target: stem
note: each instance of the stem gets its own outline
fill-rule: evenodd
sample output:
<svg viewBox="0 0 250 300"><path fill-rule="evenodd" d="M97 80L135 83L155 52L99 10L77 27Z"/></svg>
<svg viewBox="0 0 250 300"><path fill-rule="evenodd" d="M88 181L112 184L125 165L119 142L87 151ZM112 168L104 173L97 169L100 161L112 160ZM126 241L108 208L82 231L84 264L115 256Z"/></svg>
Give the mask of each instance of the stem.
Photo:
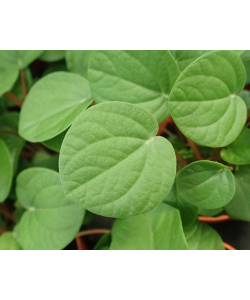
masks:
<svg viewBox="0 0 250 300"><path fill-rule="evenodd" d="M182 141L185 142L185 137L181 131L180 131L178 127L175 123L174 121L174 123L175 127L177 132L177 134Z"/></svg>
<svg viewBox="0 0 250 300"><path fill-rule="evenodd" d="M159 126L159 127L162 131L170 136L174 134L168 130L169 129L162 127L164 126Z"/></svg>
<svg viewBox="0 0 250 300"><path fill-rule="evenodd" d="M79 232L76 237L84 236L94 234L103 234L108 233L111 231L107 229L89 229L91 230L87 230Z"/></svg>
<svg viewBox="0 0 250 300"><path fill-rule="evenodd" d="M223 244L226 250L238 250L236 249L230 245L224 242L223 243Z"/></svg>
<svg viewBox="0 0 250 300"><path fill-rule="evenodd" d="M18 98L18 97L13 94L9 92L7 92L2 95L17 106L21 108L22 106L22 100Z"/></svg>
<svg viewBox="0 0 250 300"><path fill-rule="evenodd" d="M20 71L21 79L22 89L24 98L24 100L27 94L27 88L26 83L24 70L22 70Z"/></svg>
<svg viewBox="0 0 250 300"><path fill-rule="evenodd" d="M17 132L8 130L0 129L0 133L11 134L16 136L20 136L19 135Z"/></svg>
<svg viewBox="0 0 250 300"><path fill-rule="evenodd" d="M198 146L190 139L187 137L185 137L189 145L193 151L195 156L196 160L202 160L201 154L200 154Z"/></svg>
<svg viewBox="0 0 250 300"><path fill-rule="evenodd" d="M76 242L78 251L79 250L89 250L85 243L81 238L82 237L77 237L75 238Z"/></svg>
<svg viewBox="0 0 250 300"><path fill-rule="evenodd" d="M233 220L227 215L223 215L216 217L202 216L198 216L198 220L201 222L208 223L219 223L228 221Z"/></svg>
<svg viewBox="0 0 250 300"><path fill-rule="evenodd" d="M185 159L181 157L177 151L175 151L176 156L177 160L183 167L187 166L187 163Z"/></svg>

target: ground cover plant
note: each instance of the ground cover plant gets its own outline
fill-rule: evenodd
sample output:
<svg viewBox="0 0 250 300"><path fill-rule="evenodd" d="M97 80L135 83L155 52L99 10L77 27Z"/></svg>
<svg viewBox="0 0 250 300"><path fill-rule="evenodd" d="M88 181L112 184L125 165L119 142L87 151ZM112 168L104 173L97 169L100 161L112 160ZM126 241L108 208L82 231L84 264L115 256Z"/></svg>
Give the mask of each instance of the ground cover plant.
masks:
<svg viewBox="0 0 250 300"><path fill-rule="evenodd" d="M0 250L58 250L62 249L95 250L215 250L234 249L233 245L229 245L209 223L239 220L250 222L250 98L249 92L250 76L250 50L216 50L212 51L190 50L139 51L35 50L1 50L0 55Z"/></svg>

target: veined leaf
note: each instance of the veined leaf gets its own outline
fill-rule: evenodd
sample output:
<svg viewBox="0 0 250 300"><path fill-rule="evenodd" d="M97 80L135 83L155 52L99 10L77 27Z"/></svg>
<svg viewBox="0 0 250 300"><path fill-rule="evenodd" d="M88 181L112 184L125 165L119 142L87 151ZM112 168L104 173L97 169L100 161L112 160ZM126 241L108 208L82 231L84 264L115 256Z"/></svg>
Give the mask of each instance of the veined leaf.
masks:
<svg viewBox="0 0 250 300"><path fill-rule="evenodd" d="M152 51L148 50L138 51L94 51L90 58L88 74L89 79L94 101L100 103L107 101L118 101L136 104L146 109L154 115L159 123L167 119L170 114L167 102L170 92L180 72L178 67L170 51Z"/></svg>
<svg viewBox="0 0 250 300"><path fill-rule="evenodd" d="M91 50L67 50L66 52L66 56L65 56L67 67L70 72L73 72L83 76L86 78L87 78L88 69L89 59L93 51Z"/></svg>
<svg viewBox="0 0 250 300"><path fill-rule="evenodd" d="M37 82L31 89L22 107L20 115L19 133L22 137L31 142L41 142L52 138L58 135L69 127L75 118L92 103L91 94L88 81L79 75L65 72L55 72L44 77Z"/></svg>
<svg viewBox="0 0 250 300"><path fill-rule="evenodd" d="M181 223L180 215L178 210L166 204L161 203L148 213L124 219L117 219L114 223L112 229L112 240L110 248L112 250L188 250L188 248L183 231Z"/></svg>
<svg viewBox="0 0 250 300"><path fill-rule="evenodd" d="M227 149L223 149L220 153L222 159L229 163L239 165L243 165L250 164L250 129L248 128L243 128L242 132L240 134L234 142L227 147Z"/></svg>
<svg viewBox="0 0 250 300"><path fill-rule="evenodd" d="M40 249L56 250L62 249L72 241L76 235L82 223L84 215L84 210L81 206L70 201L64 196L61 185L59 175L57 172L43 168L31 168L25 170L18 175L17 180L16 193L20 202L27 210L22 216L20 223L16 227L17 239L23 249L27 250Z"/></svg>
<svg viewBox="0 0 250 300"><path fill-rule="evenodd" d="M0 202L3 202L8 196L10 191L12 180L12 174L13 174L12 170L11 157L8 149L5 143L0 138L0 188Z"/></svg>
<svg viewBox="0 0 250 300"><path fill-rule="evenodd" d="M0 237L0 250L22 250L20 246L16 240L12 232L4 232Z"/></svg>
<svg viewBox="0 0 250 300"><path fill-rule="evenodd" d="M197 143L201 145L212 147L221 147L226 146L233 142L240 133L246 121L247 111L245 103L237 94L243 89L245 82L245 71L241 59L232 51L212 51L202 56L195 61L181 73L172 90L169 100L169 109L174 120L181 131L188 137Z"/></svg>
<svg viewBox="0 0 250 300"><path fill-rule="evenodd" d="M190 164L184 168L177 174L176 181L177 187L178 197L200 208L209 209L214 209L222 207L226 205L233 198L235 191L235 185L234 178L232 172L227 169L227 167L219 163L210 161L198 161Z"/></svg>
<svg viewBox="0 0 250 300"><path fill-rule="evenodd" d="M66 134L60 151L59 166L63 189L67 197L73 201L80 203L89 211L103 216L120 218L144 213L152 209L165 198L173 183L176 170L176 160L173 148L166 138L155 137L158 130L157 122L153 115L141 107L127 103L115 102L109 102L93 106L83 112L76 120Z"/></svg>
<svg viewBox="0 0 250 300"><path fill-rule="evenodd" d="M55 62L61 60L65 57L65 52L67 51L63 50L45 50L42 55L41 55L39 59L46 62Z"/></svg>
<svg viewBox="0 0 250 300"><path fill-rule="evenodd" d="M233 198L225 208L230 217L238 219L248 221L249 223L250 219L250 169L241 169L243 170L236 171L234 175L235 179L236 189L235 194Z"/></svg>

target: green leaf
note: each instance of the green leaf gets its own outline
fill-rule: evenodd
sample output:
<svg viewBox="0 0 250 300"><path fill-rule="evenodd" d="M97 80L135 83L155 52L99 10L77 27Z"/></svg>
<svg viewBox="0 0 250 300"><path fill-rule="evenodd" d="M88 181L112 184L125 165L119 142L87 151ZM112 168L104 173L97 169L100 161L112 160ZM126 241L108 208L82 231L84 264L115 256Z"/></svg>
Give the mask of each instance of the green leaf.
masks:
<svg viewBox="0 0 250 300"><path fill-rule="evenodd" d="M66 52L66 56L65 56L67 67L70 72L73 72L83 76L86 78L87 78L88 69L89 59L93 51L91 50L67 50Z"/></svg>
<svg viewBox="0 0 250 300"><path fill-rule="evenodd" d="M192 224L197 220L198 212L198 207L197 207L193 205L188 202L184 201L179 197L177 192L176 181L175 181L169 193L163 202L172 206L173 207L177 208L179 210L183 226L188 226Z"/></svg>
<svg viewBox="0 0 250 300"><path fill-rule="evenodd" d="M206 216L211 216L211 217L219 215L224 209L225 208L209 209L205 209L199 208L199 212L198 210L199 215Z"/></svg>
<svg viewBox="0 0 250 300"><path fill-rule="evenodd" d="M0 138L0 188L0 202L3 202L8 196L11 188L12 178L12 170L11 157L8 149L4 142Z"/></svg>
<svg viewBox="0 0 250 300"><path fill-rule="evenodd" d="M234 175L235 177L236 190L233 198L225 208L230 217L247 221L250 221L250 196L249 198L250 192L250 169L241 169L243 170L236 171Z"/></svg>
<svg viewBox="0 0 250 300"><path fill-rule="evenodd" d="M67 130L65 131L64 131L58 135L53 138L43 142L42 144L48 148L54 151L59 152L60 152L60 149L64 138L66 134Z"/></svg>
<svg viewBox="0 0 250 300"><path fill-rule="evenodd" d="M245 81L245 72L243 64L237 55L232 51L213 51L204 55L199 58L183 71L176 82L169 99L169 107L172 116L179 129L188 137L197 143L201 145L212 147L222 147L231 143L237 138L246 122L247 112L246 106L244 102L237 94L243 89Z"/></svg>
<svg viewBox="0 0 250 300"><path fill-rule="evenodd" d="M235 185L234 178L232 172L227 169L227 167L222 164L216 162L208 161L198 161L190 164L181 170L177 175L176 180L178 196L179 198L188 202L200 208L209 209L214 209L219 208L224 206L233 198L235 191Z"/></svg>
<svg viewBox="0 0 250 300"><path fill-rule="evenodd" d="M250 94L248 90L242 90L239 94L239 95L244 101L247 107L248 110L250 107Z"/></svg>
<svg viewBox="0 0 250 300"><path fill-rule="evenodd" d="M179 70L175 61L170 52L166 50L162 51L153 51L149 50L137 51L94 51L90 58L89 65L88 75L94 100L97 103L108 101L118 101L136 104L146 109L154 115L159 123L167 119L170 114L167 102L170 92L179 74Z"/></svg>
<svg viewBox="0 0 250 300"><path fill-rule="evenodd" d="M1 51L0 52L0 63L5 65L8 66L13 66L18 67L19 70L24 69L31 63L40 56L43 52L43 50L3 50Z"/></svg>
<svg viewBox="0 0 250 300"><path fill-rule="evenodd" d="M80 203L89 211L103 216L120 218L144 213L152 209L165 198L173 183L176 170L176 160L174 151L170 143L164 137L155 137L158 130L157 122L153 115L141 107L127 103L115 102L109 102L93 106L83 112L76 120L68 131L61 147L59 161L59 167L62 184L66 196L73 201Z"/></svg>
<svg viewBox="0 0 250 300"><path fill-rule="evenodd" d="M222 240L219 234L212 228L208 225L203 223L198 223L198 225L197 229L187 240L188 246L190 250L225 250Z"/></svg>
<svg viewBox="0 0 250 300"><path fill-rule="evenodd" d="M22 172L18 175L17 182L16 191L18 199L27 210L23 215L20 222L16 227L17 239L24 250L41 249L56 250L62 249L72 241L78 232L83 220L84 214L84 209L80 206L68 200L64 195L61 186L60 178L58 173L49 169L39 168L30 168Z"/></svg>
<svg viewBox="0 0 250 300"><path fill-rule="evenodd" d="M241 56L241 58L243 62L246 72L246 82L244 83L249 84L250 82L250 50L246 50Z"/></svg>
<svg viewBox="0 0 250 300"><path fill-rule="evenodd" d="M19 113L15 112L11 112L3 114L0 117L0 138L4 141L7 146L10 153L11 160L13 172L13 176L15 174L17 167L19 156L25 144L25 141L20 137L19 137L17 132L18 128L19 117Z"/></svg>
<svg viewBox="0 0 250 300"><path fill-rule="evenodd" d="M19 98L23 100L24 98L22 86L21 79L21 75L19 75L19 76L12 89L11 88L11 93L18 97ZM33 83L33 80L31 72L29 68L26 68L24 71L26 85L28 90L30 89Z"/></svg>
<svg viewBox="0 0 250 300"><path fill-rule="evenodd" d="M183 229L186 240L192 235L193 235L195 231L196 231L199 224L198 218L195 223L194 221L194 223L187 226L183 226Z"/></svg>
<svg viewBox="0 0 250 300"><path fill-rule="evenodd" d="M12 232L4 232L0 237L0 250L22 250L20 246L16 240Z"/></svg>
<svg viewBox="0 0 250 300"><path fill-rule="evenodd" d="M110 248L111 240L111 233L107 233L103 235L100 239L95 246L93 250L108 250Z"/></svg>
<svg viewBox="0 0 250 300"><path fill-rule="evenodd" d="M166 204L161 203L148 213L124 219L117 219L114 223L112 229L112 240L110 249L113 250L188 250L188 249L181 223L180 215L178 210Z"/></svg>
<svg viewBox="0 0 250 300"><path fill-rule="evenodd" d="M31 142L41 142L52 138L58 135L67 129L78 115L91 104L91 93L88 81L79 75L66 72L55 72L44 77L37 82L31 89L22 107L20 115L19 134L25 139Z"/></svg>
<svg viewBox="0 0 250 300"><path fill-rule="evenodd" d="M56 62L51 65L49 65L47 69L43 72L42 77L43 77L49 74L60 71L68 71L65 61L60 61Z"/></svg>
<svg viewBox="0 0 250 300"><path fill-rule="evenodd" d="M51 169L58 172L58 163L59 157L57 156L53 156L46 152L40 151L34 155L32 162L32 166L37 167L41 167Z"/></svg>
<svg viewBox="0 0 250 300"><path fill-rule="evenodd" d="M4 94L6 92L10 91L16 81L18 77L19 72L17 67L13 66L6 67L2 65L0 65L0 96Z"/></svg>
<svg viewBox="0 0 250 300"><path fill-rule="evenodd" d="M221 158L225 161L229 163L239 165L243 165L250 164L250 129L248 128L243 128L242 132L240 134L234 142L227 147L227 149L223 149L220 153Z"/></svg>
<svg viewBox="0 0 250 300"><path fill-rule="evenodd" d="M61 60L65 57L65 52L67 51L63 50L45 50L42 55L41 55L39 59L46 62L55 62Z"/></svg>

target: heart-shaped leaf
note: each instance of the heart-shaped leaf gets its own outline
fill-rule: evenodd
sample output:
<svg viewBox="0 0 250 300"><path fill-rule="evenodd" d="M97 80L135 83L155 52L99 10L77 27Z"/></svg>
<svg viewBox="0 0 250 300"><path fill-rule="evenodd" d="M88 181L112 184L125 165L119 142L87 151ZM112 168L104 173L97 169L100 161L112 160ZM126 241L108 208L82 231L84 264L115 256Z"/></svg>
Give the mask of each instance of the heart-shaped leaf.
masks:
<svg viewBox="0 0 250 300"><path fill-rule="evenodd" d="M23 249L27 250L38 249L46 249L57 250L62 249L72 241L76 235L82 223L84 215L84 209L79 205L68 200L63 193L58 172L43 168L30 168L23 171L18 175L17 180L16 193L20 202L27 210L22 216L20 223L16 227L17 239Z"/></svg>
<svg viewBox="0 0 250 300"><path fill-rule="evenodd" d="M83 76L86 78L87 78L88 69L89 59L93 51L91 50L67 50L66 52L66 56L65 56L67 67L70 72L73 72Z"/></svg>
<svg viewBox="0 0 250 300"><path fill-rule="evenodd" d="M245 70L241 60L233 51L212 51L202 56L195 61L181 73L171 93L169 100L169 109L174 120L181 131L188 137L199 144L211 147L222 147L228 145L234 141L240 133L246 121L247 111L245 103L237 94L243 89L245 82Z"/></svg>
<svg viewBox="0 0 250 300"><path fill-rule="evenodd" d="M53 138L68 128L76 117L91 104L91 93L88 81L79 75L65 72L55 72L44 77L37 82L31 89L22 107L20 115L19 134L25 139L31 142L41 142Z"/></svg>
<svg viewBox="0 0 250 300"><path fill-rule="evenodd" d="M250 220L250 169L241 169L243 170L236 171L234 175L235 179L236 188L234 197L233 198L225 208L228 214L233 218L244 220L249 222Z"/></svg>
<svg viewBox="0 0 250 300"><path fill-rule="evenodd" d="M180 215L178 210L166 204L161 203L148 213L124 219L117 219L114 223L112 229L112 240L110 248L112 250L188 250L187 244L185 238L182 227Z"/></svg>
<svg viewBox="0 0 250 300"><path fill-rule="evenodd" d="M65 57L65 52L67 51L63 50L45 50L42 55L41 55L39 59L46 62L55 62L61 60Z"/></svg>
<svg viewBox="0 0 250 300"><path fill-rule="evenodd" d="M171 90L179 74L179 69L170 51L152 51L148 50L138 51L94 51L90 58L89 65L88 76L93 94L94 101L97 103L108 101L121 101L136 104L146 109L154 115L159 123L163 122L170 115L167 102Z"/></svg>
<svg viewBox="0 0 250 300"><path fill-rule="evenodd" d="M212 228L208 225L203 223L198 223L198 225L196 231L188 238L187 239L188 246L190 250L225 250L222 240L219 234Z"/></svg>
<svg viewBox="0 0 250 300"><path fill-rule="evenodd" d="M104 216L121 218L148 212L165 198L173 183L176 170L176 160L173 148L169 142L164 137L155 137L158 130L157 122L153 115L141 107L127 103L115 102L109 102L96 105L83 112L76 120L66 134L60 151L59 164L60 174L64 191L67 197L73 201L80 203L89 211Z"/></svg>
<svg viewBox="0 0 250 300"><path fill-rule="evenodd" d="M220 153L222 159L229 163L233 164L240 165L250 164L250 129L248 128L243 128L242 132L240 134L234 142L227 147L227 149L223 149Z"/></svg>
<svg viewBox="0 0 250 300"><path fill-rule="evenodd" d="M21 248L20 246L16 240L12 232L4 232L0 237L0 250L21 250Z"/></svg>
<svg viewBox="0 0 250 300"><path fill-rule="evenodd" d="M11 157L8 149L5 143L0 138L0 202L3 202L8 196L10 191L12 180L12 175L13 173L12 168Z"/></svg>
<svg viewBox="0 0 250 300"><path fill-rule="evenodd" d="M177 187L178 197L198 207L206 209L214 209L219 208L224 206L233 198L235 191L235 184L233 175L231 171L227 169L227 167L222 164L216 162L208 161L198 161L190 164L184 168L177 174L176 181Z"/></svg>

